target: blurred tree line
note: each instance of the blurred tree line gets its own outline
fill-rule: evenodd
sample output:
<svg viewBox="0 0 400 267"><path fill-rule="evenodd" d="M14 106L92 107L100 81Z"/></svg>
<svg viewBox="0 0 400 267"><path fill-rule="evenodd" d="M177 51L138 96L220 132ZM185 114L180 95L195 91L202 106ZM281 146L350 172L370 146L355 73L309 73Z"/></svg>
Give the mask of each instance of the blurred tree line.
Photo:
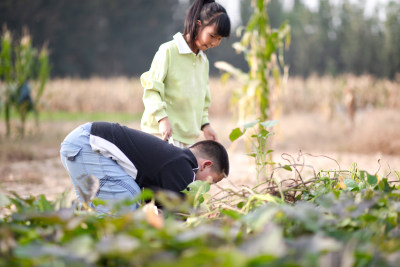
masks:
<svg viewBox="0 0 400 267"><path fill-rule="evenodd" d="M139 75L149 68L153 57L160 44L172 39L172 35L178 31L183 32L184 17L190 1L178 0L56 0L1 0L0 5L0 22L5 25L14 33L21 32L22 26L27 26L33 39L34 46L48 42L53 77L75 76L84 77L94 76ZM289 9L283 7L282 1L271 0L268 10L272 27L278 27L283 21L288 20L291 26L292 43L284 61L290 66L290 75L300 75L305 77L313 73L334 75L350 72L357 74L367 73L380 77L394 78L400 71L400 2L393 0L385 8L386 18L383 20L378 17L378 12L364 17L364 5L345 0L339 5L333 5L327 0L320 0L318 10L311 10L300 0L294 0L293 8ZM218 70L212 66L215 61L224 60L246 71L247 65L242 55L237 55L231 45L238 40L233 29L231 37L223 41L220 46L207 52L210 60L212 74L217 74ZM248 0L240 0L242 24L246 24L251 12Z"/></svg>
<svg viewBox="0 0 400 267"><path fill-rule="evenodd" d="M372 14L365 15L366 0L356 1L342 0L340 5L332 5L329 0L319 0L319 5L317 11L312 11L299 0L294 0L293 10L283 12L281 1L272 0L269 9L272 27L278 27L282 21L286 19L290 22L292 33L291 47L287 55L286 60L291 69L291 74L307 76L313 73L320 75L328 74L335 75L349 72L357 75L366 74L371 74L378 77L385 77L394 78L396 73L400 73L400 0L390 0L386 6L377 6ZM379 8L386 14L384 18L380 18Z"/></svg>

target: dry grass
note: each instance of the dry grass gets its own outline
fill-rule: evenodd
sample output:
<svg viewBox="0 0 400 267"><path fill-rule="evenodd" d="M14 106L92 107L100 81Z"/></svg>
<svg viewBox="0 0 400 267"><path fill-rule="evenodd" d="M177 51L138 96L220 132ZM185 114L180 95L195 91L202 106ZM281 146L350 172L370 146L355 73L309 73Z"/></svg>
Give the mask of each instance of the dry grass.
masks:
<svg viewBox="0 0 400 267"><path fill-rule="evenodd" d="M343 99L347 89L352 87L356 99L357 109L374 108L400 109L400 76L398 81L391 81L384 79L378 79L367 75L358 77L350 75L346 75L335 78L328 76L322 78L314 76L307 79L296 77L289 78L287 85L282 91L280 102L284 114L299 111L325 113L333 113L344 109ZM119 77L106 79L96 77L89 79L55 79L48 82L43 98L42 108L51 111L58 110L76 112L116 112L139 113L143 112L142 94L143 90L138 78ZM219 78L211 78L210 83L213 103L210 109L210 113L215 116L231 115L230 100L234 90L241 86L232 79L223 85Z"/></svg>
<svg viewBox="0 0 400 267"><path fill-rule="evenodd" d="M46 110L53 111L86 112L118 112L137 113L142 112L143 108L142 99L142 88L139 79L133 78L120 77L109 79L96 77L89 79L55 79L48 82L45 92L42 98L42 108Z"/></svg>
<svg viewBox="0 0 400 267"><path fill-rule="evenodd" d="M335 78L330 76L326 76L322 78L314 76L307 79L296 77L289 78L288 84L286 90L284 90L280 101L285 113L301 111L318 112L322 112L328 114L340 110L344 110L344 98L348 89L352 89L356 100L356 109L375 108L379 108L400 109L400 75L397 81L390 81L386 79L378 79L368 75L360 76L346 75Z"/></svg>
<svg viewBox="0 0 400 267"><path fill-rule="evenodd" d="M143 89L138 78L134 78L120 77L107 79L97 77L89 79L55 79L48 82L45 92L42 98L42 109L49 111L91 112L123 112L135 114L143 112L144 107L142 100ZM211 85L213 104L209 112L215 116L226 115L229 108L230 97L236 84L232 80L222 86L220 80L215 78L211 80Z"/></svg>
<svg viewBox="0 0 400 267"><path fill-rule="evenodd" d="M376 79L370 76L357 77L349 75L336 78L330 77L312 77L305 79L294 77L289 78L287 85L283 90L278 104L282 111L279 125L273 130L276 132L275 143L277 149L302 149L324 151L347 151L359 153L375 153L400 154L400 118L398 111L400 107L400 81L393 81ZM89 79L56 79L49 81L42 99L41 109L46 111L91 112L119 112L135 114L143 113L142 95L143 91L138 78L117 77L108 79L96 77ZM14 140L11 145L5 140L1 141L5 127L0 127L0 155L2 160L41 158L43 157L31 151L50 151L54 144L58 145L66 133L82 122L40 122L41 129L37 132L32 121L28 121L28 130L32 132L23 140ZM238 126L234 118L234 108L230 100L234 92L240 85L232 79L223 84L219 78L211 78L210 83L212 98L212 104L210 108L210 117L224 145L231 145L228 136L231 130ZM346 107L345 100L348 88L352 88L355 101L355 112L354 121L350 120ZM132 123L138 128L137 122L133 119ZM28 149L21 149L22 145ZM45 157L50 153L45 153Z"/></svg>
<svg viewBox="0 0 400 267"><path fill-rule="evenodd" d="M305 148L315 147L325 150L334 150L358 152L384 151L390 154L397 154L400 146L397 141L400 137L400 126L397 126L400 117L396 115L400 105L400 81L392 81L365 76L358 77L350 75L346 75L335 78L328 76L322 78L314 76L307 79L296 77L290 77L286 86L282 91L278 104L282 110L278 130L277 144L284 148L295 146ZM97 77L89 79L53 79L48 84L43 99L42 108L49 111L92 112L122 112L136 114L143 112L142 94L143 90L138 78L119 77L107 79ZM235 112L230 100L234 92L241 85L230 78L224 85L219 78L211 78L210 83L212 98L212 104L210 108L210 116L213 121L219 118L217 126L225 137L235 126L234 116ZM346 103L346 98L350 91L354 100L354 120L351 120L351 115ZM230 142L225 138L225 143Z"/></svg>
<svg viewBox="0 0 400 267"><path fill-rule="evenodd" d="M279 104L282 110L279 125L272 130L276 133L273 140L274 157L279 163L280 155L292 154L294 158L300 151L317 155L325 155L338 160L343 169L349 168L352 162L358 162L361 169L375 172L379 167L377 159L383 159L383 165L390 165L391 170L399 170L400 162L400 83L386 80L378 80L368 76L359 77L343 76L338 78L326 77L322 78L312 77L306 80L294 77L290 78L286 88L282 92ZM21 139L14 137L7 140L4 136L5 127L0 124L0 190L13 190L23 195L46 193L54 197L72 186L59 158L59 146L66 134L84 121L40 121L40 129L35 128L34 124L30 119L26 138ZM118 77L110 79L97 78L87 79L55 79L48 82L41 107L45 111L92 112L120 112L138 114L143 111L142 96L142 88L137 78ZM210 109L210 115L214 128L217 132L221 142L228 148L231 163L230 182L239 185L254 182L255 171L253 159L244 154L242 141L231 143L227 137L233 128L238 127L230 102L231 96L239 85L231 79L224 85L217 77L210 80L212 99L212 105ZM354 88L356 103L355 121L351 124L347 115L344 102L344 94L349 86ZM336 163L323 157L315 158L311 157L307 162L317 170L336 168ZM140 128L136 115L127 125L133 128ZM230 186L227 180L222 182L221 186ZM281 164L288 164L283 159Z"/></svg>

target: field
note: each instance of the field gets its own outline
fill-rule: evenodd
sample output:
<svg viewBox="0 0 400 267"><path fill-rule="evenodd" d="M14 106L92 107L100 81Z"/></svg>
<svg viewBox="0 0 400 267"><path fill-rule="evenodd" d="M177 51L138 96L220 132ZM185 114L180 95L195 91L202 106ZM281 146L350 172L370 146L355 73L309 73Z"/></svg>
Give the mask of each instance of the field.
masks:
<svg viewBox="0 0 400 267"><path fill-rule="evenodd" d="M288 160L313 167L315 171L335 169L349 169L352 163L356 162L359 168L372 173L393 176L393 170L400 170L400 83L383 80L377 80L371 77L342 76L338 78L326 77L322 78L312 77L306 80L298 78L290 78L279 99L280 113L278 125L272 129L275 134L270 145L274 150L273 158L277 163L287 164ZM60 143L68 132L80 124L92 120L116 121L138 129L140 115L143 109L141 98L142 90L138 79L121 77L112 79L92 78L88 80L72 79L54 79L48 83L42 103L39 129L35 126L33 118L28 123L27 137L21 138L14 136L9 139L4 137L4 125L0 127L0 184L2 192L15 191L23 196L46 194L51 200L64 191L71 189L71 184L60 162L58 152ZM229 103L233 92L239 86L232 79L223 85L219 79L215 78L211 81L213 103L210 110L211 121L219 136L222 143L228 148L231 162L231 173L229 180L219 183L223 187L250 185L256 183L253 159L247 156L243 139L231 143L228 137L232 129L239 127L234 117L234 107ZM312 168L308 167L303 169L305 177L312 176ZM350 92L354 100L353 105L345 104ZM19 121L13 121L13 125L17 125Z"/></svg>
<svg viewBox="0 0 400 267"><path fill-rule="evenodd" d="M290 79L278 99L279 123L267 129L276 133L266 141L272 150L272 158L266 157L258 165L246 154L254 148L248 140L253 140L250 129L238 140L231 142L228 137L233 129L247 127L236 122L234 108L229 101L237 85L233 80L223 85L216 78L211 81L213 104L210 110L211 120L223 144L228 148L231 166L230 176L215 186L199 180L191 184L184 200L164 192L154 193L145 190L138 199L156 200L164 206L157 215L151 202L140 207L137 211L105 216L96 214L84 203L82 208L77 208L70 181L60 162L58 152L60 143L69 131L87 121L100 120L113 121L137 128L143 107L141 103L141 89L137 79L118 78L110 79L93 78L89 80L52 80L48 85L41 108L39 128L30 119L24 139L14 135L6 139L4 128L0 127L0 266L238 266L296 266L301 267L338 266L397 266L400 259L400 201L399 186L400 148L399 83L364 77L349 77L329 78ZM114 206L114 212L120 210L127 204L137 203L134 199ZM268 161L266 176L260 175L260 167ZM19 123L13 118L14 134ZM257 152L255 158L263 153ZM96 197L93 202L100 203Z"/></svg>

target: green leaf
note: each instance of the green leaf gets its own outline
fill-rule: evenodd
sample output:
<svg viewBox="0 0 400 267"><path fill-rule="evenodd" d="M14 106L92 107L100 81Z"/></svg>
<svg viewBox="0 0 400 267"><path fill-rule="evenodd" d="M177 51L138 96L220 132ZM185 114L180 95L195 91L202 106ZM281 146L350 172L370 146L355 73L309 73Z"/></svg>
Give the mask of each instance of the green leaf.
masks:
<svg viewBox="0 0 400 267"><path fill-rule="evenodd" d="M242 209L245 204L245 203L246 202L243 201L239 202L236 206L238 207L236 208Z"/></svg>
<svg viewBox="0 0 400 267"><path fill-rule="evenodd" d="M385 178L381 180L378 185L379 185L379 189L384 192L387 193L388 193L394 190L395 188L395 186L390 186L388 182L387 178Z"/></svg>
<svg viewBox="0 0 400 267"><path fill-rule="evenodd" d="M351 179L347 178L348 179L345 179L346 190L350 190L350 191L354 189L359 189L357 182Z"/></svg>
<svg viewBox="0 0 400 267"><path fill-rule="evenodd" d="M367 187L366 183L365 182L361 182L359 183L359 187L362 191L362 189L366 189Z"/></svg>
<svg viewBox="0 0 400 267"><path fill-rule="evenodd" d="M133 250L134 250L140 246L140 241L133 237L126 234L121 234L107 236L103 237L96 245L96 251L97 251L104 255L111 255L122 256L127 254L131 254ZM86 250L86 254L89 256L92 256L90 252ZM90 251L90 245L89 249Z"/></svg>
<svg viewBox="0 0 400 267"><path fill-rule="evenodd" d="M333 192L330 192L330 193L318 196L315 199L315 203L325 208L329 208L333 206L337 200L337 198Z"/></svg>
<svg viewBox="0 0 400 267"><path fill-rule="evenodd" d="M395 174L399 181L400 179L400 172L395 170L394 172Z"/></svg>
<svg viewBox="0 0 400 267"><path fill-rule="evenodd" d="M189 186L190 190L184 190L184 192L190 195L193 194L197 194L198 192L203 193L205 193L209 191L210 189L210 185L208 182L199 180L196 180L188 185L188 188Z"/></svg>
<svg viewBox="0 0 400 267"><path fill-rule="evenodd" d="M367 173L367 181L369 185L374 186L377 184L378 180L377 176L375 175L371 175Z"/></svg>
<svg viewBox="0 0 400 267"><path fill-rule="evenodd" d="M276 125L279 121L280 120L267 120L269 121L260 122L261 125L266 128L272 127Z"/></svg>
<svg viewBox="0 0 400 267"><path fill-rule="evenodd" d="M39 210L43 212L53 211L53 205L47 200L43 194L39 196L39 199L37 203L39 207Z"/></svg>
<svg viewBox="0 0 400 267"><path fill-rule="evenodd" d="M264 129L261 129L260 134L259 132L259 136L265 138L271 135L270 132Z"/></svg>
<svg viewBox="0 0 400 267"><path fill-rule="evenodd" d="M92 201L93 205L95 206L102 205L106 205L107 203L108 202L97 197L95 197Z"/></svg>
<svg viewBox="0 0 400 267"><path fill-rule="evenodd" d="M141 191L140 195L139 195L134 199L136 202L145 201L151 200L154 196L154 192L152 190L145 188Z"/></svg>
<svg viewBox="0 0 400 267"><path fill-rule="evenodd" d="M272 206L262 206L258 208L243 216L241 220L249 227L249 229L256 231L256 232L261 230L265 224L271 221L272 221L278 210L276 207Z"/></svg>
<svg viewBox="0 0 400 267"><path fill-rule="evenodd" d="M8 197L4 194L0 192L0 208L8 206L11 203Z"/></svg>
<svg viewBox="0 0 400 267"><path fill-rule="evenodd" d="M251 258L248 264L248 266L264 266L267 264L272 263L271 266L274 266L274 264L273 264L277 257L272 255L261 254L255 257ZM277 265L276 263L275 265Z"/></svg>
<svg viewBox="0 0 400 267"><path fill-rule="evenodd" d="M242 132L240 129L241 128L236 128L234 129L233 129L229 136L229 137L232 142L234 141L243 135L245 131Z"/></svg>
<svg viewBox="0 0 400 267"><path fill-rule="evenodd" d="M284 21L279 28L279 32L278 30L279 35L279 39L281 39L285 38L285 35L287 38L288 34L290 37L290 24L289 26L288 21Z"/></svg>
<svg viewBox="0 0 400 267"><path fill-rule="evenodd" d="M203 195L205 195L210 189L210 184L205 181L197 180L188 185L188 188L191 190L186 189L182 191L182 192L186 194L189 199L189 200L193 205L194 207L198 207L203 201L204 203L204 199Z"/></svg>
<svg viewBox="0 0 400 267"><path fill-rule="evenodd" d="M267 222L260 228L265 231L261 231L251 238L247 240L240 245L240 249L248 255L254 256L263 254L268 255L272 255L278 257L283 257L287 255L287 248L284 237L282 227L272 222ZM278 264L263 264L259 266L284 266ZM290 265L285 265L286 266Z"/></svg>
<svg viewBox="0 0 400 267"><path fill-rule="evenodd" d="M273 34L270 39L269 37L266 44L266 52L265 50L266 58L269 62L270 60L271 55L275 52L276 48L276 42L275 44L276 35L278 34L274 33Z"/></svg>
<svg viewBox="0 0 400 267"><path fill-rule="evenodd" d="M242 214L233 210L223 209L222 211L221 209L221 213L226 215L236 220L240 219L242 216Z"/></svg>
<svg viewBox="0 0 400 267"><path fill-rule="evenodd" d="M253 127L258 123L259 123L259 120L256 120L245 124L244 127L245 131L246 130Z"/></svg>
<svg viewBox="0 0 400 267"><path fill-rule="evenodd" d="M289 165L285 165L281 167L283 167L283 169L290 171L292 171L292 169Z"/></svg>
<svg viewBox="0 0 400 267"><path fill-rule="evenodd" d="M172 211L173 212L179 210L183 211L188 209L194 201L195 196L191 198L191 203L190 203L186 201L182 201L182 197L176 193L171 191L165 190L160 190L155 193L155 202L158 204L162 207L163 207L164 212L168 211ZM199 196L202 202L205 199L204 194Z"/></svg>

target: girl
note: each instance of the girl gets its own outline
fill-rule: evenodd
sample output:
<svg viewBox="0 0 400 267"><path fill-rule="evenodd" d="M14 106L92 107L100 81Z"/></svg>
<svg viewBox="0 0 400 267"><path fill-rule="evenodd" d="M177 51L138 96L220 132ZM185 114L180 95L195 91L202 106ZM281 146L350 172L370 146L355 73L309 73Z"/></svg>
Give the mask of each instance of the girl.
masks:
<svg viewBox="0 0 400 267"><path fill-rule="evenodd" d="M141 122L142 131L157 135L166 141L172 137L176 146L185 147L194 143L202 130L205 139L217 141L217 135L209 123L208 114L208 108L210 104L209 77L209 62L204 52L208 49L219 45L223 37L228 37L230 33L230 20L224 8L213 0L195 0L188 10L184 25L184 34L178 33L173 36L173 40L161 45L154 58L150 70L141 75L141 82L144 89L143 99L145 110Z"/></svg>

